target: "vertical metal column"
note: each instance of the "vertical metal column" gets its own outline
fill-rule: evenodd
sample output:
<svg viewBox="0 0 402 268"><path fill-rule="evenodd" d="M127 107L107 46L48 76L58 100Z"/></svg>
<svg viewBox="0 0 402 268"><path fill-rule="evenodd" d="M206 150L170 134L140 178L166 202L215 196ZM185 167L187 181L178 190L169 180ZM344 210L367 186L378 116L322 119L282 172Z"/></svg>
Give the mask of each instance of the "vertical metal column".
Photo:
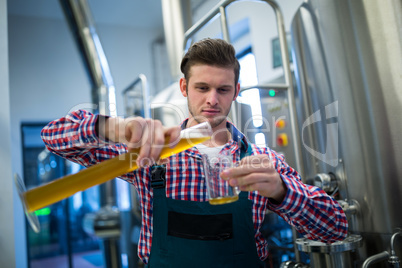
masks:
<svg viewBox="0 0 402 268"><path fill-rule="evenodd" d="M60 2L82 57L92 85L92 95L93 103L97 105L97 113L104 115L116 116L116 105L115 88L109 66L97 33L90 9L86 0L60 0ZM102 208L99 212L97 219L102 222L108 222L109 218L117 223L112 226L108 226L111 236L102 236L103 245L104 265L107 267L121 267L119 232L114 231L116 228L120 228L120 223L113 220L118 218L118 211L112 209L117 206L116 189L116 185L115 180L112 180L100 185L100 204ZM99 222L94 222L94 230Z"/></svg>
<svg viewBox="0 0 402 268"><path fill-rule="evenodd" d="M190 9L190 4L188 0L161 0L162 5L163 21L165 36L165 40L169 58L171 75L174 82L180 78L180 68L179 68L183 52L181 45L183 41L184 37L184 31L192 24L191 13L186 9Z"/></svg>

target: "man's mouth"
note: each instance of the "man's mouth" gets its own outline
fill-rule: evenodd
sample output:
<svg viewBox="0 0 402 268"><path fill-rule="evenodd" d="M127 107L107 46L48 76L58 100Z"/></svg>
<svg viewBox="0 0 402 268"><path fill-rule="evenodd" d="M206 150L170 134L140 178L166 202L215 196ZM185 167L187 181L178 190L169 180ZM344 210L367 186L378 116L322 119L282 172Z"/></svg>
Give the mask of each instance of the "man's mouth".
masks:
<svg viewBox="0 0 402 268"><path fill-rule="evenodd" d="M203 109L202 112L203 114L208 115L215 115L220 113L220 110L216 109Z"/></svg>

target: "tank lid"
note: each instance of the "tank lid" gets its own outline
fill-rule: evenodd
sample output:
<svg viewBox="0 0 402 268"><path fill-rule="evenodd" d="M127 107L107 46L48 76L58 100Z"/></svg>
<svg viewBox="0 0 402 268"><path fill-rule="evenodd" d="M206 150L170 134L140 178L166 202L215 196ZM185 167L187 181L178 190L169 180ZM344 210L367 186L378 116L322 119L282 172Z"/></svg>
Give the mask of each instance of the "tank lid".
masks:
<svg viewBox="0 0 402 268"><path fill-rule="evenodd" d="M349 235L345 240L332 243L325 243L311 240L304 238L300 238L296 240L297 249L303 252L311 252L328 253L332 253L350 251L356 249L362 245L363 241L361 235Z"/></svg>

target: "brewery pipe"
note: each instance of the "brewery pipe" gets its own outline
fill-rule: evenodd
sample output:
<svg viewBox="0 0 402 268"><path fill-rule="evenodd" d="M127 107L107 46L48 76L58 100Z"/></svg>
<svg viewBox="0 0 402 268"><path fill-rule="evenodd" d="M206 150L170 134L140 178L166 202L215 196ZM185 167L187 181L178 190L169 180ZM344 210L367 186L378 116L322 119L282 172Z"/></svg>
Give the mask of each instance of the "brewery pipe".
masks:
<svg viewBox="0 0 402 268"><path fill-rule="evenodd" d="M116 116L116 105L115 88L109 66L97 33L94 21L88 4L86 0L60 0L60 3L82 57L92 86L92 98L95 112L104 115ZM99 189L100 193L100 202L101 208L92 227L95 233L96 226L101 225L105 222L109 222L112 219L119 219L118 212L114 209L117 205L116 190L116 183L114 179L101 185ZM120 248L119 234L120 222L107 227L109 235L102 236L102 243L104 263L106 267L110 267L117 268L121 267Z"/></svg>
<svg viewBox="0 0 402 268"><path fill-rule="evenodd" d="M391 255L387 252L389 251L384 251L375 255L371 256L365 260L362 266L362 268L366 268L375 263L377 263L384 260L389 259L387 258Z"/></svg>
<svg viewBox="0 0 402 268"><path fill-rule="evenodd" d="M371 265L378 262L388 260L389 267L398 268L400 267L400 261L394 250L394 243L396 236L401 235L402 235L402 231L400 229L399 231L393 234L390 241L391 251L391 255L388 251L384 251L375 255L371 256L365 260L362 266L362 268L367 268Z"/></svg>

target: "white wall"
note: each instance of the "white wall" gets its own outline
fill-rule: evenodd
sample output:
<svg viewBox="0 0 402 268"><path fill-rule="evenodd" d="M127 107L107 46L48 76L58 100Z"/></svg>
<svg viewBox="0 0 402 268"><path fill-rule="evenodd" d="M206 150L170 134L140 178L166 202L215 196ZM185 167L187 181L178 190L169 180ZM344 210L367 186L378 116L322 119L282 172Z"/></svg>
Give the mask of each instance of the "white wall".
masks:
<svg viewBox="0 0 402 268"><path fill-rule="evenodd" d="M0 168L1 172L0 183L0 240L0 267L15 267L15 259L14 228L13 207L14 207L12 174L11 161L11 149L12 147L10 143L11 139L10 116L9 87L9 80L8 75L9 71L8 64L7 14L7 0L0 0L0 96L1 94L0 103Z"/></svg>
<svg viewBox="0 0 402 268"><path fill-rule="evenodd" d="M7 170L11 165L10 153L3 151L3 142L6 150L11 131L12 165L13 171L23 175L22 162L22 154L20 128L21 122L46 122L63 116L71 110L80 107L87 107L86 103L91 103L91 87L81 57L66 22L62 20L14 16L9 16L8 28L9 34L9 68L10 102L8 102L8 72L6 47L7 43L7 26L6 19L8 14L0 14L1 22L1 30L0 34L1 46L0 55L2 102L7 102L1 106L2 134L0 141L2 145L1 158L7 158L1 164L3 175L11 180L11 169L8 175ZM97 30L113 76L116 89L118 115L123 115L124 111L121 91L135 79L138 74L144 73L151 82L153 78L152 65L151 44L157 36L161 35L161 29L139 29L121 26L97 25ZM16 249L15 267L27 268L25 232L25 222L20 202L17 196L8 198L0 192L1 199L7 198L7 202L0 202L0 208L4 209L1 204L7 204L11 211L1 210L0 217L8 217L2 221L1 228L13 228L12 220L8 216L12 215L12 200L16 205L14 210L16 235L5 238L7 247L9 251L15 238ZM0 237L0 254L6 253L2 248L3 242L2 234L12 234L12 229L8 232L1 230ZM7 128L7 119L10 115L7 109L11 109L11 126ZM13 185L7 185L6 189L1 186L0 191L11 191ZM1 265L3 258L0 257L0 267L14 267L14 265ZM13 254L9 254L7 260L14 261ZM0 12L4 13L6 8L1 7ZM7 0L0 0L3 6Z"/></svg>
<svg viewBox="0 0 402 268"><path fill-rule="evenodd" d="M91 85L84 69L83 63L67 25L64 21L37 18L15 17L10 17L10 86L12 90L11 98L13 103L12 114L18 119L29 120L42 118L46 120L55 118L66 114L70 109L79 104L91 101ZM97 29L112 73L116 90L119 114L123 114L123 102L121 91L135 79L138 74L143 73L152 81L153 75L151 68L151 43L159 33L159 29L152 31L148 29L135 29L121 26L117 27L98 24Z"/></svg>

